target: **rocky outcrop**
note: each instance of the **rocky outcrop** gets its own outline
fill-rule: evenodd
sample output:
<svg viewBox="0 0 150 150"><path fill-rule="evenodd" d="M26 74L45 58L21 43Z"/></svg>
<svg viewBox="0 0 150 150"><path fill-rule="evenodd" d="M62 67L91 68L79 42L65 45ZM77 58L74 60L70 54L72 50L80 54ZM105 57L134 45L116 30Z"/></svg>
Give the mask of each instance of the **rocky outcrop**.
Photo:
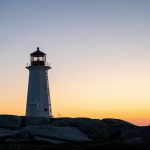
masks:
<svg viewBox="0 0 150 150"><path fill-rule="evenodd" d="M129 138L125 140L124 139L124 143L128 144L129 145L137 145L135 146L140 145L142 145L144 142L142 138L140 137L137 137L133 138Z"/></svg>
<svg viewBox="0 0 150 150"><path fill-rule="evenodd" d="M12 128L21 126L21 117L13 115L0 115L0 127L7 128Z"/></svg>
<svg viewBox="0 0 150 150"><path fill-rule="evenodd" d="M38 136L34 136L34 141L41 142L45 142L51 144L63 144L67 142L60 140L56 140L49 138Z"/></svg>
<svg viewBox="0 0 150 150"><path fill-rule="evenodd" d="M130 130L125 130L121 132L120 138L122 139L135 138L140 136L140 133L138 129L132 129Z"/></svg>
<svg viewBox="0 0 150 150"><path fill-rule="evenodd" d="M24 132L33 137L36 136L43 137L47 138L52 139L63 141L89 141L90 139L78 129L73 127L59 127L48 125L43 125L41 126L28 126L23 129L24 131Z"/></svg>
<svg viewBox="0 0 150 150"><path fill-rule="evenodd" d="M134 125L128 122L118 119L106 118L108 119L102 119L102 122L106 124L108 128L110 135L111 138L120 138L120 137L122 133L122 132L127 131L138 128Z"/></svg>
<svg viewBox="0 0 150 150"><path fill-rule="evenodd" d="M73 126L79 129L86 134L89 138L96 139L100 139L105 140L111 138L120 138L121 134L123 134L124 131L128 131L127 132L130 130L138 128L134 125L125 121L117 119L101 119L103 120L98 119L82 118L63 118L59 120L57 120L63 122L62 126L63 124L68 127L68 123L71 126Z"/></svg>
<svg viewBox="0 0 150 150"><path fill-rule="evenodd" d="M51 123L52 124L50 125L63 127L70 126L68 122L62 119L63 120L59 119L61 120L56 120Z"/></svg>
<svg viewBox="0 0 150 150"><path fill-rule="evenodd" d="M21 117L22 121L22 125L24 126L33 125L41 125L50 123L50 119L49 118L37 117L23 116Z"/></svg>
<svg viewBox="0 0 150 150"><path fill-rule="evenodd" d="M0 142L17 142L15 143L20 142L27 142L29 139L29 137L27 133L21 131L21 129L17 129L11 130L13 129L9 130L5 129L0 129Z"/></svg>
<svg viewBox="0 0 150 150"><path fill-rule="evenodd" d="M117 119L105 119L99 120L101 119L79 118L53 118L31 117L24 116L18 117L20 116L6 115L0 115L0 143L31 143L29 142L36 143L42 142L49 144L65 144L77 142L85 142L86 144L97 142L95 143L102 147L112 147L118 145L122 145L136 147L138 146L143 147L150 147L150 127L139 127L125 121Z"/></svg>
<svg viewBox="0 0 150 150"><path fill-rule="evenodd" d="M109 133L107 124L106 124L100 120L98 119L81 118L80 118L63 118L65 119L61 119L70 125L71 126L75 127L79 129L86 134L89 138L96 139L104 139L109 137L110 133Z"/></svg>

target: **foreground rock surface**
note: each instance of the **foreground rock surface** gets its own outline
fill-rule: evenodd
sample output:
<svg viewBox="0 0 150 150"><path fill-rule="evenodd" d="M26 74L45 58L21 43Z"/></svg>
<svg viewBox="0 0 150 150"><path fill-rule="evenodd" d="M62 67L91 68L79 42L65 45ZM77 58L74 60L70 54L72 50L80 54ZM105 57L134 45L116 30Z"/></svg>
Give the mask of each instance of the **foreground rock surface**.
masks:
<svg viewBox="0 0 150 150"><path fill-rule="evenodd" d="M150 126L144 127L139 127L125 121L117 119L105 119L99 120L101 119L79 118L50 118L52 119L37 117L32 117L7 115L0 115L0 144L11 143L40 143L38 142L45 143L55 145L61 144L77 143L84 142L88 145L93 143L98 144L99 148L106 147L114 147L117 145L124 145L128 150L130 146L135 149L135 147L140 148L150 148Z"/></svg>
<svg viewBox="0 0 150 150"><path fill-rule="evenodd" d="M5 127L3 128L7 127L5 128L9 127L11 128L15 127L19 127L21 124L21 117L13 115L0 115L0 127Z"/></svg>
<svg viewBox="0 0 150 150"><path fill-rule="evenodd" d="M29 117L25 116L23 116L21 117L22 121L22 125L24 126L35 125L41 125L50 123L50 119L49 118L37 117L31 117L27 116Z"/></svg>
<svg viewBox="0 0 150 150"><path fill-rule="evenodd" d="M43 125L41 126L29 126L24 128L24 132L28 134L29 135L34 137L35 136L43 137L47 138L52 139L63 141L89 141L90 139L83 133L78 129L74 127L59 127L48 125Z"/></svg>

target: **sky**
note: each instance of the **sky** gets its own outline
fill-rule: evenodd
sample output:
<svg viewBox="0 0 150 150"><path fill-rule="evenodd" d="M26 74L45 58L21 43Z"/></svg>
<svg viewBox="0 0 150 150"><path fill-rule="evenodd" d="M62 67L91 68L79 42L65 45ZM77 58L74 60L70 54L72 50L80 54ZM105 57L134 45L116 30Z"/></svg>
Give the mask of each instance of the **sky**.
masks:
<svg viewBox="0 0 150 150"><path fill-rule="evenodd" d="M126 120L138 125L150 125L150 18L150 1L146 0L0 0L0 66L1 70L0 75L0 114L4 114L25 115L28 81L29 72L25 68L28 63L30 63L29 54L35 51L39 45L40 50L46 53L48 62L50 62L52 68L49 72L49 81L51 97L52 109L54 117L62 116L65 117L73 117L108 118L116 118Z"/></svg>

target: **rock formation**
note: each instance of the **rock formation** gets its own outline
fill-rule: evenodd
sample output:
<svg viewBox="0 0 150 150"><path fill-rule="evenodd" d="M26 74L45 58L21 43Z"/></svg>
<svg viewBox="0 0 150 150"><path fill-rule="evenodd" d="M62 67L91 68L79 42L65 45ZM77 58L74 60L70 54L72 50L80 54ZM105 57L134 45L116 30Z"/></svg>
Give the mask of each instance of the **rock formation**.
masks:
<svg viewBox="0 0 150 150"><path fill-rule="evenodd" d="M44 143L52 145L58 145L76 143L88 143L84 145L95 143L93 144L95 147L96 143L100 148L105 147L113 147L117 145L121 145L135 147L141 148L141 149L150 147L150 126L144 127L139 127L125 121L117 119L105 119L99 120L101 119L79 118L50 118L50 119L39 117L13 116L15 115L0 115L0 143L2 144L13 143L17 144L26 143L34 143L32 144Z"/></svg>

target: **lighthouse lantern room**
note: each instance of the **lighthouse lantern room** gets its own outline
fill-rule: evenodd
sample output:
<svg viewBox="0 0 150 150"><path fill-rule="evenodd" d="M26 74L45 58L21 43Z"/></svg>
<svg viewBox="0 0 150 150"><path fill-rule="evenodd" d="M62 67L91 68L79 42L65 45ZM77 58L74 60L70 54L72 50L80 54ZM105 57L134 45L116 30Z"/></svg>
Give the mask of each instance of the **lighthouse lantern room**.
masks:
<svg viewBox="0 0 150 150"><path fill-rule="evenodd" d="M49 89L48 74L48 70L52 68L46 64L46 54L38 49L40 48L38 47L37 46L37 50L34 52L30 54L30 57L31 65L30 65L26 67L29 71L29 75L28 90L27 99L26 110L26 114L27 116L40 117L45 117L47 118L52 117L51 107L50 94Z"/></svg>

